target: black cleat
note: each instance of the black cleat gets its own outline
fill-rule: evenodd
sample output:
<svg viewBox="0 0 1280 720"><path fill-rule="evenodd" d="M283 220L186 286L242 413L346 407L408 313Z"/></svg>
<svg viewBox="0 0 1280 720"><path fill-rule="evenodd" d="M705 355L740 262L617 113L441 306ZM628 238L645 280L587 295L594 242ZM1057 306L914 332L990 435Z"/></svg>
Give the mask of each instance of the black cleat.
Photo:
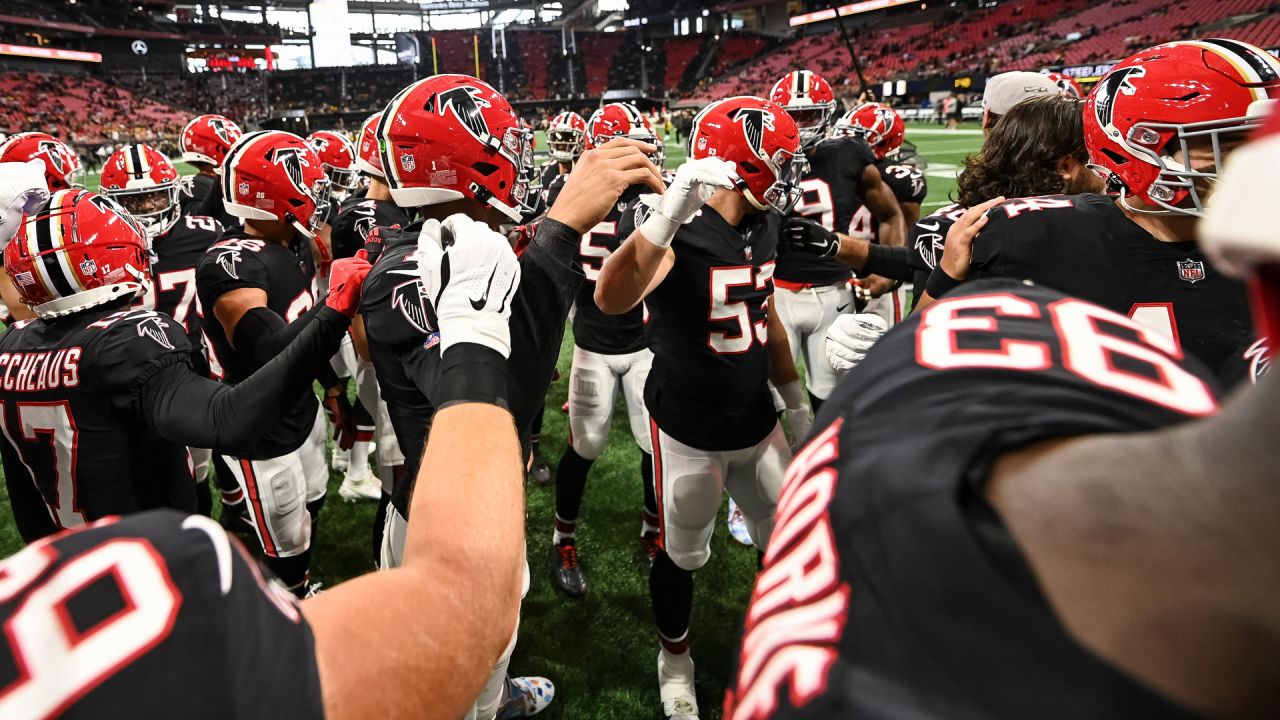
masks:
<svg viewBox="0 0 1280 720"><path fill-rule="evenodd" d="M551 483L552 479L552 474L550 466L542 454L539 447L536 444L533 449L529 469L529 475L533 482L540 486L545 486Z"/></svg>
<svg viewBox="0 0 1280 720"><path fill-rule="evenodd" d="M232 505L223 502L221 506L221 512L219 518L219 522L226 531L239 535L255 536L255 531L247 513L247 504L243 502Z"/></svg>
<svg viewBox="0 0 1280 720"><path fill-rule="evenodd" d="M586 585L585 576L582 570L574 541L566 539L550 546L550 561L553 584L562 591L572 597L582 597L586 592Z"/></svg>

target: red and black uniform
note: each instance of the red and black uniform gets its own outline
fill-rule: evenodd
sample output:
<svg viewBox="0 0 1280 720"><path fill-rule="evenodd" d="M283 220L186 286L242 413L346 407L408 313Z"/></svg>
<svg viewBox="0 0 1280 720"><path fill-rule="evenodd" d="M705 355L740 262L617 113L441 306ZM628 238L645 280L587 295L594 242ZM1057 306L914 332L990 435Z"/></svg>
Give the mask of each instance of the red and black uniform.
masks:
<svg viewBox="0 0 1280 720"><path fill-rule="evenodd" d="M680 227L672 244L676 260L666 278L644 300L650 316L645 328L654 359L645 388L646 407L661 430L683 443L706 451L747 448L762 441L778 423L768 386L769 368L766 303L772 294L778 235L782 217L776 213L748 216L738 228L730 225L713 208L705 207L690 222ZM623 215L619 235L630 236L649 208L637 203L634 211Z"/></svg>
<svg viewBox="0 0 1280 720"><path fill-rule="evenodd" d="M352 202L349 197L338 210L331 232L331 242L335 259L350 257L363 248L368 235L374 227L407 227L411 221L410 212L395 205L392 201L361 198Z"/></svg>
<svg viewBox="0 0 1280 720"><path fill-rule="evenodd" d="M220 239L224 230L217 220L204 216L187 215L182 217L164 234L152 240L153 261L151 266L152 284L149 292L143 299L143 307L160 311L171 317L184 327L198 368L207 366L203 351L202 329L204 310L198 299L196 289L196 270L207 249Z"/></svg>
<svg viewBox="0 0 1280 720"><path fill-rule="evenodd" d="M923 293L930 274L940 263L943 255L946 236L951 226L962 217L967 208L958 204L954 203L941 207L908 228L907 247L911 250L907 260L914 279L913 308Z"/></svg>
<svg viewBox="0 0 1280 720"><path fill-rule="evenodd" d="M827 229L865 239L872 237L871 213L863 204L859 190L865 168L876 163L873 151L862 138L846 137L825 140L806 154L810 167L800 184L802 194L791 214L818 222ZM805 287L827 286L849 281L853 275L849 266L835 258L824 258L798 251L789 251L784 245L778 252L776 278L779 287L798 289Z"/></svg>
<svg viewBox="0 0 1280 720"><path fill-rule="evenodd" d="M1071 637L1041 592L1033 570L983 492L993 464L1002 455L1052 438L1150 431L1216 412L1214 377L1200 362L1174 352L1168 339L1122 316L1053 290L1006 279L967 283L886 334L823 406L813 436L791 463L778 511L777 526L749 607L735 688L726 699L726 720L871 717L950 718L1085 718L1185 717L1191 714L1098 657Z"/></svg>
<svg viewBox="0 0 1280 720"><path fill-rule="evenodd" d="M1182 348L1219 373L1254 340L1245 286L1213 269L1194 242L1161 242L1124 215L1111 196L1085 194L1072 196L1050 196L1011 200L991 210L987 225L974 240L971 278L1004 277L1029 280L1088 300L1157 328L1178 340Z"/></svg>
<svg viewBox="0 0 1280 720"><path fill-rule="evenodd" d="M289 324L314 307L313 280L316 272L310 246L299 237L288 247L238 232L231 232L207 251L197 270L197 286L200 303L211 314L218 298L230 291L242 288L252 288L266 291L267 308ZM234 347L219 322L208 322L203 330L207 339L210 364L217 377L233 384L242 382L270 358L269 354L245 352ZM319 405L314 393L306 393L259 444L255 456L268 458L282 455L297 449L311 432Z"/></svg>
<svg viewBox="0 0 1280 720"><path fill-rule="evenodd" d="M874 163L880 172L883 182L888 185L900 204L909 203L921 204L927 196L927 183L923 173L916 167L898 162L896 158L884 158Z"/></svg>
<svg viewBox="0 0 1280 720"><path fill-rule="evenodd" d="M240 543L207 518L159 510L102 521L43 541L0 563L0 622L8 628L7 641L0 644L0 717L13 719L53 717L116 718L126 707L129 717L180 717L211 720L235 717L323 718L323 704L313 635L294 598L250 558Z"/></svg>

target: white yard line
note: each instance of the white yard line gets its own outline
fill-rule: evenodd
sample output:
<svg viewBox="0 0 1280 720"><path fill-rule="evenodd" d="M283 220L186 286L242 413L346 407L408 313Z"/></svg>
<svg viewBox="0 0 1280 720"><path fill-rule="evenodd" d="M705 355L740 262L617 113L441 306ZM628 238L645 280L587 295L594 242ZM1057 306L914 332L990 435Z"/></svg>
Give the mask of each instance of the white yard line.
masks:
<svg viewBox="0 0 1280 720"><path fill-rule="evenodd" d="M975 136L982 136L983 130L967 129L956 129L952 130L943 128L932 129L926 128L917 128L911 127L907 129L907 136L916 135L945 135L960 136L964 135Z"/></svg>

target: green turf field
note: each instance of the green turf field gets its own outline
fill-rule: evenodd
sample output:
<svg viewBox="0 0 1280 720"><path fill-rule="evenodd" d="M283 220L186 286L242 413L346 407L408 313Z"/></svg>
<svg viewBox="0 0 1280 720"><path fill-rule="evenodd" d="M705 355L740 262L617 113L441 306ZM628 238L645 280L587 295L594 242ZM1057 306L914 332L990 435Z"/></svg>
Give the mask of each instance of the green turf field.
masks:
<svg viewBox="0 0 1280 720"><path fill-rule="evenodd" d="M657 644L649 605L647 574L638 541L642 497L638 469L639 456L631 437L625 412L616 413L609 448L592 470L579 522L578 543L590 587L586 598L573 601L555 592L549 581L547 556L553 520L554 487L528 487L527 533L532 584L523 606L520 640L510 669L514 674L544 674L557 684L557 700L541 717L609 720L661 717L656 681ZM749 595L756 562L755 550L735 544L723 529L723 511L710 562L698 572L691 637L698 674L699 697L703 718L717 718L736 652L738 629ZM329 586L371 569L370 534L375 510L373 503L344 504L336 493L342 477L332 476L314 559L314 577ZM907 136L929 162L929 193L923 215L944 204L954 188L954 173L962 158L981 144L973 127L957 132L910 125ZM566 399L572 341L566 336L559 363L561 378L550 387L543 439L543 449L553 466L566 444L567 417L559 410ZM11 554L21 546L7 509L7 491L0 485L0 558ZM667 143L668 168L683 160L683 147L672 141ZM423 682L448 682L448 678L429 678Z"/></svg>

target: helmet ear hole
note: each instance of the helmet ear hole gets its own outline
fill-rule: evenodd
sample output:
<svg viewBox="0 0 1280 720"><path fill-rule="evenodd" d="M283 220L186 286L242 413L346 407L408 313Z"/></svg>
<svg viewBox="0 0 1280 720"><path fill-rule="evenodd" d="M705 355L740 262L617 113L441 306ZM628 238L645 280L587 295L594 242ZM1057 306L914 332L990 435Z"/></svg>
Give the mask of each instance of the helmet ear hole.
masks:
<svg viewBox="0 0 1280 720"><path fill-rule="evenodd" d="M747 161L743 161L738 164L745 172L754 174L760 172L760 168L753 163Z"/></svg>
<svg viewBox="0 0 1280 720"><path fill-rule="evenodd" d="M1102 153L1107 156L1109 160L1117 165L1128 164L1128 158L1108 148L1102 148Z"/></svg>
<svg viewBox="0 0 1280 720"><path fill-rule="evenodd" d="M484 176L494 175L499 169L497 165L481 161L472 164L472 169Z"/></svg>

